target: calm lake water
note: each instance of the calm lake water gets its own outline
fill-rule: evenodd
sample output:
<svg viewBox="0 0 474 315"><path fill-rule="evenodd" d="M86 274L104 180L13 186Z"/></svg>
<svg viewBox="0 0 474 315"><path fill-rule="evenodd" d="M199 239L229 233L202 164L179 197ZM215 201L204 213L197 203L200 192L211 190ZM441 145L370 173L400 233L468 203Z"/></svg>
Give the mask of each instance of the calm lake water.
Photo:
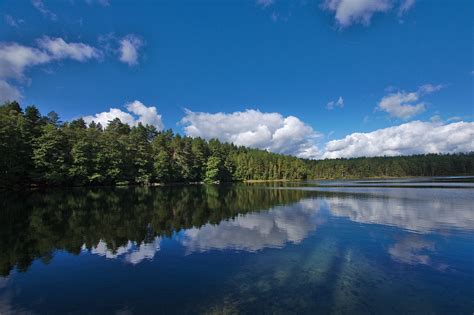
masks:
<svg viewBox="0 0 474 315"><path fill-rule="evenodd" d="M0 314L33 313L45 314L224 313L272 313L419 314L472 314L474 309L474 184L471 179L417 179L416 180L317 182L279 184L200 186L64 189L31 192L22 194L5 193L0 195Z"/></svg>

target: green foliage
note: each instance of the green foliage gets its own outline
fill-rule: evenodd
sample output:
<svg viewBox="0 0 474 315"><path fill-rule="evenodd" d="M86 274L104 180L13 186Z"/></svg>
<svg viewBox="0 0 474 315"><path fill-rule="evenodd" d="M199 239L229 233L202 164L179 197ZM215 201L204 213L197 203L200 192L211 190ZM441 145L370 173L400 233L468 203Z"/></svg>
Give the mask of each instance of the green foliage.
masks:
<svg viewBox="0 0 474 315"><path fill-rule="evenodd" d="M206 170L204 180L204 182L209 183L211 183L218 182L221 177L222 167L222 161L220 157L216 156L210 156L207 161L206 166Z"/></svg>
<svg viewBox="0 0 474 315"><path fill-rule="evenodd" d="M55 184L61 184L67 182L67 173L70 163L70 151L68 141L63 131L50 123L43 127L41 136L38 137L34 143L33 156L33 160L35 168L38 174L41 174L41 180Z"/></svg>
<svg viewBox="0 0 474 315"><path fill-rule="evenodd" d="M368 157L345 159L329 159L317 161L307 161L309 172L315 178L327 179L348 178L392 177L421 176L474 175L474 152L470 153L448 154L433 154L406 156L386 157Z"/></svg>
<svg viewBox="0 0 474 315"><path fill-rule="evenodd" d="M17 102L11 103L6 103L0 107L0 186L9 186L21 184L24 181L28 181L27 176L28 167L32 167L28 157L31 155L30 144L27 135L26 120Z"/></svg>
<svg viewBox="0 0 474 315"><path fill-rule="evenodd" d="M447 154L443 155L434 154L397 157L383 157L327 160L306 160L260 150L237 146L214 139L209 141L199 138L184 137L169 130L159 132L152 126L139 124L133 127L123 123L117 118L109 122L106 128L93 122L87 126L83 119L62 123L54 111L43 117L35 106L27 106L24 111L17 102L8 102L0 107L0 187L13 187L27 185L113 185L129 183L138 184L189 182L223 182L253 180L296 180L326 178L346 178L420 176L465 175L474 174L474 153Z"/></svg>

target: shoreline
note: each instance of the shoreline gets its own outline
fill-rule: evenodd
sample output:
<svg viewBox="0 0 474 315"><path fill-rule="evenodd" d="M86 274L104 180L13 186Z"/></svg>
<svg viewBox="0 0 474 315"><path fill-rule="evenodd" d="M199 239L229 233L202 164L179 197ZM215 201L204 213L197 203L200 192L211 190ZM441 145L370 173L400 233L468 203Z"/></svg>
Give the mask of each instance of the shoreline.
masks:
<svg viewBox="0 0 474 315"><path fill-rule="evenodd" d="M245 180L241 181L219 182L210 183L200 182L180 182L158 183L141 184L135 183L123 183L103 185L31 185L31 184L12 187L0 187L0 192L11 191L16 191L25 189L30 190L76 188L106 188L137 187L160 187L206 185L222 185L237 184L241 183L246 184L273 183L307 182L326 181L353 181L372 180L370 181L378 180L397 179L401 180L406 179L421 179L425 178L430 179L434 179L438 178L445 179L444 181L449 181L449 179L457 180L468 179L474 180L474 175L468 175L464 174L462 175L428 176L414 176L392 177L384 177L340 178L327 178L305 179L285 179L263 180Z"/></svg>

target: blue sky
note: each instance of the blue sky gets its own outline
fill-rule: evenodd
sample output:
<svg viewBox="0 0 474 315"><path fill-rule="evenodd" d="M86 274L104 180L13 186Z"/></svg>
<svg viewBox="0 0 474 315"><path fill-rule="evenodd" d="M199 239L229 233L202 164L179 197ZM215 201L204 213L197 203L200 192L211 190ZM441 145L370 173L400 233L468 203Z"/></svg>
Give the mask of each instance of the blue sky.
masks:
<svg viewBox="0 0 474 315"><path fill-rule="evenodd" d="M147 116L155 125L193 136L218 137L222 140L305 157L328 157L461 151L472 150L473 122L473 2L469 0L442 1L438 0L353 0L161 1L78 0L62 1L34 0L1 0L0 8L0 101L16 98L24 105L35 104L45 113L53 109L65 120L97 114L115 108L128 115L130 125ZM413 139L432 134L422 145ZM385 141L399 137L399 142L386 146ZM126 105L135 101L135 111L128 111ZM456 141L448 140L453 134L458 135ZM155 112L147 109L155 106Z"/></svg>

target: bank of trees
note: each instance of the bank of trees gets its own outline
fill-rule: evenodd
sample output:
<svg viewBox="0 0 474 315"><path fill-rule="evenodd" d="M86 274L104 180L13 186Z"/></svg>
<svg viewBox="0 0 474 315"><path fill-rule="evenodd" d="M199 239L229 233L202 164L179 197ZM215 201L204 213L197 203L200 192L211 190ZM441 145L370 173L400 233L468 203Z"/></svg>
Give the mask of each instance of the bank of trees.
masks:
<svg viewBox="0 0 474 315"><path fill-rule="evenodd" d="M307 166L310 177L322 179L347 178L391 177L422 176L439 176L462 175L474 175L474 153L447 154L432 154L405 156L387 157L369 157L342 159L332 159L313 161L308 161Z"/></svg>
<svg viewBox="0 0 474 315"><path fill-rule="evenodd" d="M157 131L155 127L141 124L131 127L117 119L111 120L106 127L94 122L88 125L81 119L65 122L60 121L57 114L53 112L43 116L34 105L22 109L16 101L0 105L0 186L5 187L27 185L96 185L139 184L181 182L205 182L280 179L305 179L308 173L305 162L297 158L223 143L215 139L209 141L199 138L184 137L169 130Z"/></svg>
<svg viewBox="0 0 474 315"><path fill-rule="evenodd" d="M61 123L57 114L53 112L43 116L34 105L22 109L17 102L9 102L0 106L0 187L10 187L28 185L103 185L190 182L226 182L230 181L323 178L342 178L396 176L420 176L474 174L474 154L434 155L326 160L320 161L305 160L221 142L215 139L209 141L199 138L184 137L169 130L159 131L152 126L139 124L131 127L117 119L111 120L106 127L93 122L88 125L81 119Z"/></svg>

